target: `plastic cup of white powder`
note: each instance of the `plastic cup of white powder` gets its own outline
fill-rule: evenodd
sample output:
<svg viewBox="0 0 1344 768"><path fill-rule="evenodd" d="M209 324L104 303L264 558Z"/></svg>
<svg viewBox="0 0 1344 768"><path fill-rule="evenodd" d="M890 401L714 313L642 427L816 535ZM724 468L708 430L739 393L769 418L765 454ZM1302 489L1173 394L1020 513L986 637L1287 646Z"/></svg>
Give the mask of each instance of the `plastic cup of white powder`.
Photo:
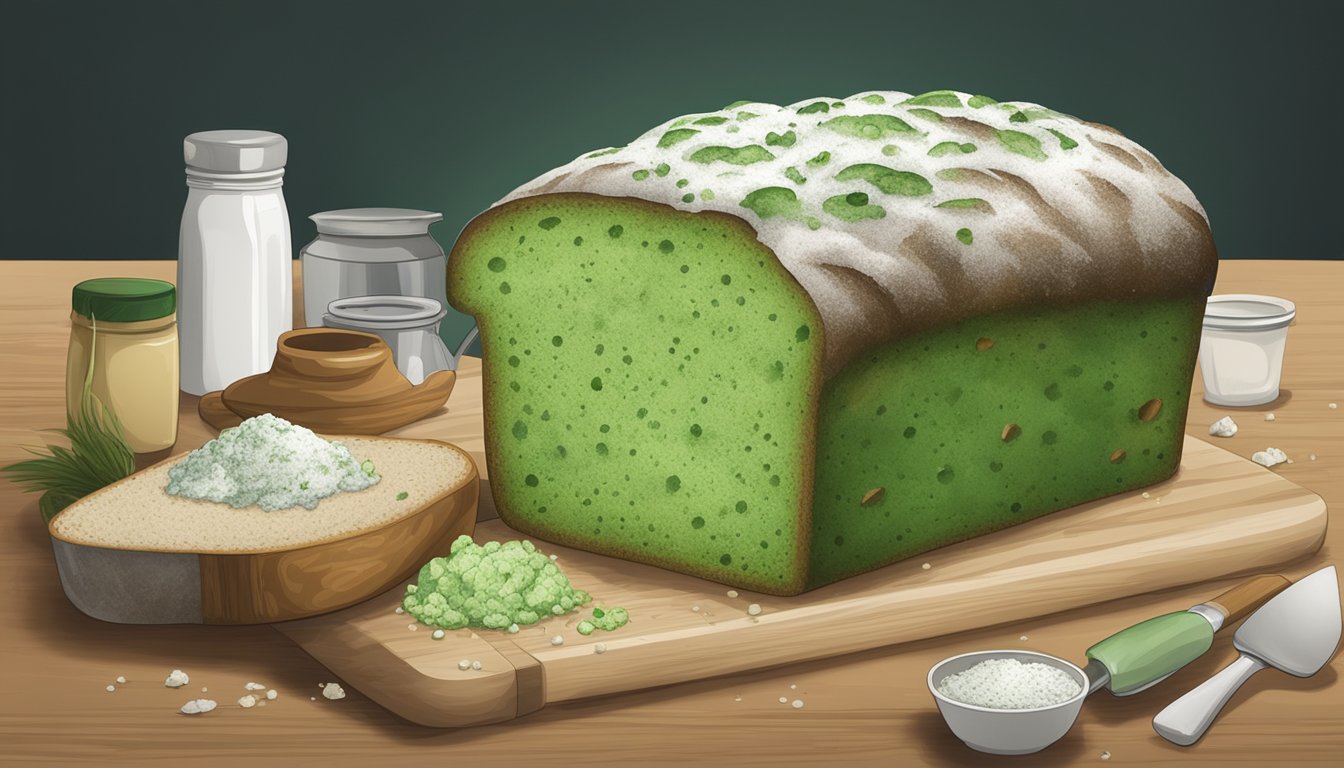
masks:
<svg viewBox="0 0 1344 768"><path fill-rule="evenodd" d="M1229 294L1208 297L1203 323L1199 359L1205 387L1204 399L1209 403L1226 406L1253 406L1271 402L1278 398L1288 328L1295 316L1295 305L1290 301L1277 297L1246 294Z"/></svg>
<svg viewBox="0 0 1344 768"><path fill-rule="evenodd" d="M939 662L928 672L928 686L943 717L954 734L974 750L994 754L1028 754L1036 752L1062 738L1072 725L1088 692L1088 680L1081 669L1065 660L1044 654L1017 650L991 650L958 655Z"/></svg>

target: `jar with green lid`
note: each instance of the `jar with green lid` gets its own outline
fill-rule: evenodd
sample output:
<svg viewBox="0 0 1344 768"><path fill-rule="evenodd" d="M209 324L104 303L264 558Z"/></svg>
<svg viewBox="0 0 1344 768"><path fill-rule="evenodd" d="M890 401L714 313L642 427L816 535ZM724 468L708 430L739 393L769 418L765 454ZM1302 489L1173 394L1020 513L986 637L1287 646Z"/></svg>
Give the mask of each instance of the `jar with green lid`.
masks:
<svg viewBox="0 0 1344 768"><path fill-rule="evenodd" d="M72 290L71 333L66 368L66 405L71 414L78 410L89 367L93 366L91 391L121 422L129 448L139 454L172 448L177 436L179 381L179 354L176 321L176 291L171 282L138 278L98 278L77 283Z"/></svg>

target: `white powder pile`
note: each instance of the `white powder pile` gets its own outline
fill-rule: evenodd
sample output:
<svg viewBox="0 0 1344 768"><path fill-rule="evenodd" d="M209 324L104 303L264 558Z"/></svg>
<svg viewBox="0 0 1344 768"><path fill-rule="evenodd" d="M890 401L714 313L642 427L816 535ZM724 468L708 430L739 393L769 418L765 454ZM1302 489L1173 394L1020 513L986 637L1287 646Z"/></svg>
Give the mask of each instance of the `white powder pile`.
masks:
<svg viewBox="0 0 1344 768"><path fill-rule="evenodd" d="M1209 434L1213 436L1224 437L1231 437L1237 434L1238 427L1234 420L1229 416L1224 416L1210 425L1209 430Z"/></svg>
<svg viewBox="0 0 1344 768"><path fill-rule="evenodd" d="M1059 704L1079 694L1083 688L1077 681L1061 669L1038 662L1023 663L1015 659L985 659L962 672L945 677L938 685L938 691L945 696L958 702L992 709L1013 710L1034 709Z"/></svg>
<svg viewBox="0 0 1344 768"><path fill-rule="evenodd" d="M296 507L315 508L320 500L342 491L361 491L377 483L380 479L370 462L360 463L345 446L322 439L310 430L269 414L264 414L247 420L235 428L227 429L170 469L167 494L227 504L236 509L256 505L269 512Z"/></svg>

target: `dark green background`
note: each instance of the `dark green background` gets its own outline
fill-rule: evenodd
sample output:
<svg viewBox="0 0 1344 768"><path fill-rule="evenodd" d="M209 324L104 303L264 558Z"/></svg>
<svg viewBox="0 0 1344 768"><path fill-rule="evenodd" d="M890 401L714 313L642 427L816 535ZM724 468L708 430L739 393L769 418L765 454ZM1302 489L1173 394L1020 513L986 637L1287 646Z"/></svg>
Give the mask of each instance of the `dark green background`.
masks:
<svg viewBox="0 0 1344 768"><path fill-rule="evenodd" d="M194 130L264 127L287 135L291 147L285 187L296 250L314 235L309 213L342 207L405 206L444 212L434 232L446 250L469 218L521 183L592 148L621 144L667 118L747 98L784 104L818 95L841 97L866 89L924 90L949 88L1038 103L1119 128L1157 155L1204 202L1223 258L1340 258L1341 189L1341 2L1122 2L877 2L758 0L750 2L304 2L225 0L214 2L5 2L3 6L3 257L11 259L174 259L184 196L181 138Z"/></svg>

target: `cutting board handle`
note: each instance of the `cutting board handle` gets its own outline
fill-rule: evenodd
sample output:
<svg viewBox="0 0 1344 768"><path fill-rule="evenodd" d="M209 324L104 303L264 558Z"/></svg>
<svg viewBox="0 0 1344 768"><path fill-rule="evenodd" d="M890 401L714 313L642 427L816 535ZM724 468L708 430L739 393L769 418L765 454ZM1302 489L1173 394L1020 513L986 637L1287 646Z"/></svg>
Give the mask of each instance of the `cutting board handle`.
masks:
<svg viewBox="0 0 1344 768"><path fill-rule="evenodd" d="M1224 626L1237 622L1249 615L1274 596L1291 585L1291 581L1281 575L1269 574L1254 577L1219 595L1205 603L1225 614Z"/></svg>

